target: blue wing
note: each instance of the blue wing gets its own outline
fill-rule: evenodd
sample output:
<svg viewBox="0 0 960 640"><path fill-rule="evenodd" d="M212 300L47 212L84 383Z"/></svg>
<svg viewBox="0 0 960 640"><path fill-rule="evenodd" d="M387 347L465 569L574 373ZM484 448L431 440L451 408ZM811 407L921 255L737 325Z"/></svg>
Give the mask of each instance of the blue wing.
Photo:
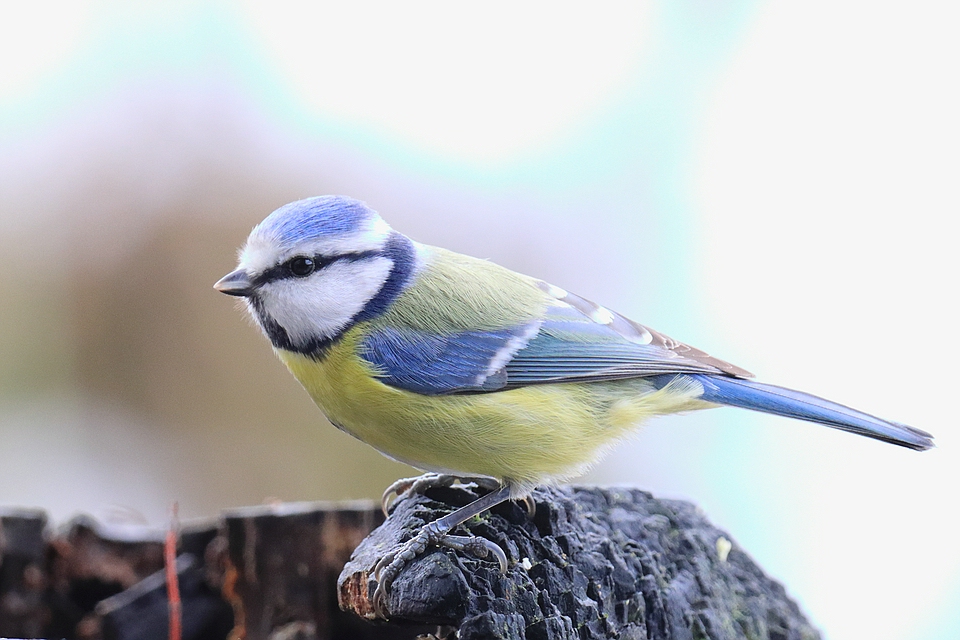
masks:
<svg viewBox="0 0 960 640"><path fill-rule="evenodd" d="M507 387L571 381L596 381L684 373L725 374L740 376L751 376L747 372L676 341L585 300L565 293L563 303L550 307L537 335L506 364Z"/></svg>
<svg viewBox="0 0 960 640"><path fill-rule="evenodd" d="M747 372L676 341L565 291L543 284L541 288L555 297L557 301L548 307L543 317L522 325L491 331L461 331L440 335L404 328L376 328L364 338L359 355L375 365L386 384L428 395L488 392L537 384L597 381L682 373L724 374L749 377Z"/></svg>
<svg viewBox="0 0 960 640"><path fill-rule="evenodd" d="M433 334L407 328L379 328L367 335L360 347L360 356L375 365L386 384L426 395L502 390L506 383L506 375L501 364L497 366L498 359L508 358L511 351L520 348L537 328L537 322L528 325L493 331L463 331L445 335Z"/></svg>
<svg viewBox="0 0 960 640"><path fill-rule="evenodd" d="M746 380L751 374L569 293L544 284L540 287L556 299L541 318L522 325L491 331L455 331L444 336L409 329L379 328L366 335L359 354L377 367L385 384L428 395L491 392L537 384L598 381L640 377L650 378L657 388L671 383L678 374L686 374L702 388L701 400L810 421L918 450L933 447L932 437L924 431L882 419L809 394Z"/></svg>

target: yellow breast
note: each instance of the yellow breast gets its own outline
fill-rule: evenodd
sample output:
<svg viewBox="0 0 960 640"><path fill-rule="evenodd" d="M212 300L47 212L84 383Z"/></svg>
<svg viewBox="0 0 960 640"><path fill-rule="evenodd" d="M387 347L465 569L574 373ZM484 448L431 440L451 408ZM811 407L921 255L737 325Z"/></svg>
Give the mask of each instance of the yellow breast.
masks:
<svg viewBox="0 0 960 640"><path fill-rule="evenodd" d="M517 487L530 488L545 481L570 477L582 471L607 447L647 417L710 406L692 398L692 391L667 387L657 391L644 379L605 382L540 385L484 394L427 396L391 387L379 381L373 366L356 355L356 348L364 333L362 324L349 331L319 360L282 350L276 352L331 422L392 458L426 470L489 476L514 483Z"/></svg>

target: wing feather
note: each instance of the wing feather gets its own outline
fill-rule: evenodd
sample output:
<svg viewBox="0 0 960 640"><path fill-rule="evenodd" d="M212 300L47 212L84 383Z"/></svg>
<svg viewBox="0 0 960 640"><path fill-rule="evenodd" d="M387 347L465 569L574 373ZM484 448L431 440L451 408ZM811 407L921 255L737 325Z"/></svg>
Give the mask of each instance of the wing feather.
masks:
<svg viewBox="0 0 960 640"><path fill-rule="evenodd" d="M417 285L429 285L430 293L397 305L405 314L388 312L380 322L372 323L362 341L359 355L371 363L385 384L427 395L492 392L537 384L603 381L681 373L752 377L748 372L634 322L621 315L551 285L508 272L511 277L501 289L488 289L488 295L468 297L469 305L463 303L449 287L449 281L428 270ZM477 278L479 269L503 269L482 261L440 254L447 267L463 271L464 278ZM488 325L480 329L461 314L452 314L447 310L462 306ZM514 321L505 326L489 323L511 306ZM524 318L519 300L532 298L532 314ZM431 316L422 320L417 312Z"/></svg>

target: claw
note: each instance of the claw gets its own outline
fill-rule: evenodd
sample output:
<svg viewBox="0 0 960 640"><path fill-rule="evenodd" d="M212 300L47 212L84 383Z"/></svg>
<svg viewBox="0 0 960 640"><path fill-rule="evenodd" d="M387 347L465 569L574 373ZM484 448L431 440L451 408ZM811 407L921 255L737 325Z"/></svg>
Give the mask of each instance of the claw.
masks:
<svg viewBox="0 0 960 640"><path fill-rule="evenodd" d="M430 482L440 478L440 474L432 473L427 473L420 476L399 479L387 487L382 495L381 502L381 507L385 516L389 514L394 503L419 483L427 484Z"/></svg>
<svg viewBox="0 0 960 640"><path fill-rule="evenodd" d="M478 538L487 549L491 553L495 556L499 564L501 574L506 574L508 569L508 560L506 554L500 546L488 540L482 538Z"/></svg>
<svg viewBox="0 0 960 640"><path fill-rule="evenodd" d="M509 486L497 484L497 489L437 520L427 524L414 536L394 551L381 558L373 568L373 577L378 583L371 600L375 614L382 619L388 619L387 595L393 582L407 564L425 551L428 546L437 545L467 552L481 559L493 556L497 561L502 573L507 572L508 564L506 553L496 544L483 538L472 536L453 536L448 533L471 518L508 499L510 492ZM488 478L459 478L434 474L429 474L420 478L397 481L385 491L384 502L386 509L393 505L385 502L390 493L403 493L433 486L449 486L456 482L467 484L472 483L484 487L496 482Z"/></svg>
<svg viewBox="0 0 960 640"><path fill-rule="evenodd" d="M385 591L381 589L379 583L372 598L372 604L375 615L385 620L389 618L388 612L385 601Z"/></svg>
<svg viewBox="0 0 960 640"><path fill-rule="evenodd" d="M457 536L447 535L436 544L456 550L465 551L478 558L483 559L493 556L497 561L499 565L501 573L506 573L508 568L508 561L505 553L500 546L493 542L484 538L477 536Z"/></svg>
<svg viewBox="0 0 960 640"><path fill-rule="evenodd" d="M373 578L379 583L381 580L381 574L384 568L390 564L396 556L399 549L397 551L391 552L382 557L376 564L373 569Z"/></svg>
<svg viewBox="0 0 960 640"><path fill-rule="evenodd" d="M500 487L500 483L493 478L480 476L476 477L465 477L429 472L420 476L400 479L389 485L382 495L381 505L384 515L388 515L397 501L408 494L421 494L429 489L437 487L449 487L455 484L466 486L473 485L493 492Z"/></svg>
<svg viewBox="0 0 960 640"><path fill-rule="evenodd" d="M454 536L440 533L434 522L427 525L413 538L409 540L396 551L385 556L378 561L373 570L374 578L378 582L373 598L373 606L377 616L387 619L386 599L387 593L404 566L424 552L428 546L441 546L468 553L480 559L485 559L491 556L497 561L501 573L506 573L508 569L508 559L501 547L492 541L476 536Z"/></svg>
<svg viewBox="0 0 960 640"><path fill-rule="evenodd" d="M523 503L529 519L534 520L536 513L536 504L532 497L533 496L528 495L518 501Z"/></svg>

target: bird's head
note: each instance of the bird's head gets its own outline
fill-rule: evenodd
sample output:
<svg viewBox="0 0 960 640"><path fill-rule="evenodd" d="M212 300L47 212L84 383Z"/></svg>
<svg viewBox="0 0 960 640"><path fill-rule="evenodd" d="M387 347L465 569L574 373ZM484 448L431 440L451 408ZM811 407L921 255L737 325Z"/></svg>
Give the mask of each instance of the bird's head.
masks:
<svg viewBox="0 0 960 640"><path fill-rule="evenodd" d="M275 347L316 356L357 322L374 317L386 309L407 284L416 266L416 247L409 239L395 231L374 211L361 202L344 196L320 196L294 202L277 209L254 228L240 252L238 268L213 285L219 292L244 298L250 311Z"/></svg>

